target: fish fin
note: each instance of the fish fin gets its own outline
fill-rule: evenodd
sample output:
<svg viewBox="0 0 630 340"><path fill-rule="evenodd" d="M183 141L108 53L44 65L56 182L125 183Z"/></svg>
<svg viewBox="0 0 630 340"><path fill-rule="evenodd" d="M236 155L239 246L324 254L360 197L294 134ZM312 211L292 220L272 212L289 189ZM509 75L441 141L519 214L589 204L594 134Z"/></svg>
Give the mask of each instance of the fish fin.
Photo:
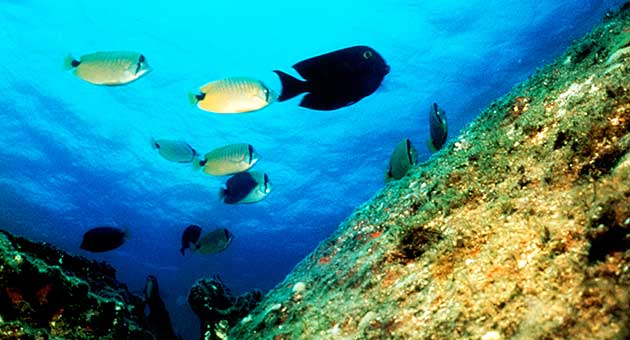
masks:
<svg viewBox="0 0 630 340"><path fill-rule="evenodd" d="M150 143L153 149L158 150L160 147L158 143L156 141L154 137L150 137Z"/></svg>
<svg viewBox="0 0 630 340"><path fill-rule="evenodd" d="M227 188L224 186L225 187L221 187L218 194L219 198L219 199L223 203L226 196L226 192Z"/></svg>
<svg viewBox="0 0 630 340"><path fill-rule="evenodd" d="M63 66L63 70L67 70L66 71L76 67L80 64L80 61L77 60L73 58L74 57L70 54L68 54L64 59Z"/></svg>
<svg viewBox="0 0 630 340"><path fill-rule="evenodd" d="M203 100L205 97L205 93L198 93L198 94L191 92L189 92L188 95L188 100L191 105L195 106L197 105L199 101Z"/></svg>
<svg viewBox="0 0 630 340"><path fill-rule="evenodd" d="M385 183L389 183L393 178L391 171L391 167L390 166L386 172L385 171L384 181Z"/></svg>
<svg viewBox="0 0 630 340"><path fill-rule="evenodd" d="M434 145L431 139L427 140L427 145L431 153L436 153L434 152L438 151L436 147Z"/></svg>
<svg viewBox="0 0 630 340"><path fill-rule="evenodd" d="M308 91L307 82L298 79L288 74L278 70L273 70L279 77L281 82L282 88L280 96L277 98L278 102L284 101L294 97L300 94Z"/></svg>
<svg viewBox="0 0 630 340"><path fill-rule="evenodd" d="M197 157L195 157L192 162L192 168L194 171L198 171L203 168L204 164L205 164L205 160L203 160Z"/></svg>
<svg viewBox="0 0 630 340"><path fill-rule="evenodd" d="M132 237L132 235L128 227L124 227L123 229L125 236L124 235L125 240L130 240Z"/></svg>

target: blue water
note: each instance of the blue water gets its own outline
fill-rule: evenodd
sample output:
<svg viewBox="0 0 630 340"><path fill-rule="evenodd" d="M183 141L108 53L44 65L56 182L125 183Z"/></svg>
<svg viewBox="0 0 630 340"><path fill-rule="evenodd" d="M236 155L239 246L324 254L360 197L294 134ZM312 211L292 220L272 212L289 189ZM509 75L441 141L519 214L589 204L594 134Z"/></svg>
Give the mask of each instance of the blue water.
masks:
<svg viewBox="0 0 630 340"><path fill-rule="evenodd" d="M237 294L255 288L266 291L275 285L356 207L381 189L389 155L398 141L409 136L416 146L421 160L428 158L428 108L434 100L447 111L450 139L493 100L560 54L570 43L600 22L606 10L624 1L571 0L371 1L326 0L312 1L79 1L29 1L5 0L0 4L0 226L20 235L51 243L65 250L113 264L132 290L140 290L147 274L156 274L179 332L193 340L198 322L185 301L190 285L198 278L219 274ZM280 89L273 68L295 73L289 66L308 57L357 44L371 45L385 58L392 70L378 91L353 106L327 113L298 108L299 99L273 104L262 111L238 115L220 115L201 111L187 102L187 93L212 80L232 76L254 76ZM226 179L208 176L162 159L149 145L150 137L186 140L202 153L229 143L251 142L263 157L254 169L268 172L275 191L264 201L251 205L228 206L217 201L217 191ZM70 52L76 57L98 50L133 50L143 52L154 71L128 86L102 87L91 85L62 70L63 58ZM215 256L182 256L178 253L180 233L191 222L206 228L227 227L236 235L229 250ZM130 229L131 239L120 248L106 254L92 254L78 249L83 232L94 225L116 225Z"/></svg>

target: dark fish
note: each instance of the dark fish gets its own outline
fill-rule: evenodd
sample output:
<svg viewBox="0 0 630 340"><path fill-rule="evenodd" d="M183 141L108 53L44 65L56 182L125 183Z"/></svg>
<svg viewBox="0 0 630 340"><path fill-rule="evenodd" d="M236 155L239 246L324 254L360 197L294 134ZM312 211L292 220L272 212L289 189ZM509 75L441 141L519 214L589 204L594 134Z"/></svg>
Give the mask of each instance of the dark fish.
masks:
<svg viewBox="0 0 630 340"><path fill-rule="evenodd" d="M447 134L448 130L446 116L445 111L439 107L435 102L431 106L429 114L430 130L431 139L428 141L429 147L432 152L438 151L444 144L447 138Z"/></svg>
<svg viewBox="0 0 630 340"><path fill-rule="evenodd" d="M79 248L92 252L106 252L120 247L124 242L127 235L126 231L113 227L96 227L86 232L83 236L83 240Z"/></svg>
<svg viewBox="0 0 630 340"><path fill-rule="evenodd" d="M235 174L227 180L225 187L220 190L219 195L221 200L226 204L249 203L254 203L262 200L271 192L271 182L270 182L267 174L255 171L245 172Z"/></svg>
<svg viewBox="0 0 630 340"><path fill-rule="evenodd" d="M205 255L213 254L221 252L228 248L233 238L233 234L229 232L229 230L225 228L220 228L212 231L205 235L199 240L196 251L200 254Z"/></svg>
<svg viewBox="0 0 630 340"><path fill-rule="evenodd" d="M389 163L389 168L386 177L386 181L393 179L398 180L405 176L408 170L417 164L417 152L409 139L405 139L398 143L391 156Z"/></svg>
<svg viewBox="0 0 630 340"><path fill-rule="evenodd" d="M183 256L185 253L185 249L189 248L191 244L195 245L198 241L200 237L201 233L201 228L196 225L189 225L184 231L182 235L181 242L182 246L180 250Z"/></svg>
<svg viewBox="0 0 630 340"><path fill-rule="evenodd" d="M290 75L278 70L273 71L279 76L282 86L282 92L277 101L285 101L307 91L308 93L301 101L300 106L317 110L333 110L350 105L373 93L380 85L384 77L388 74L390 69L383 58L372 48L365 46L355 46L335 51L298 62L293 67L306 81L299 80Z"/></svg>
<svg viewBox="0 0 630 340"><path fill-rule="evenodd" d="M147 317L147 323L149 328L155 337L155 339L174 340L182 338L175 334L172 324L170 316L160 295L158 282L156 277L152 275L148 275L146 280L144 292L145 296L145 302L149 309L149 313Z"/></svg>

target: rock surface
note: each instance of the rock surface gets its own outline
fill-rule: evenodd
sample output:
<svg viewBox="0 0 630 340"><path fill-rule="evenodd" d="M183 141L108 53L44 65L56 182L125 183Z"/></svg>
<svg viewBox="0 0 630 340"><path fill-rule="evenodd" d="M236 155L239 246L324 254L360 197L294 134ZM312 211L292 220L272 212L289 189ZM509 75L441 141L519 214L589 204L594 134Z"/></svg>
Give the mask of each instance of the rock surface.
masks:
<svg viewBox="0 0 630 340"><path fill-rule="evenodd" d="M142 299L129 293L126 286L115 280L115 270L109 265L88 260L82 257L70 255L46 244L35 243L0 230L0 339L141 339L154 339L153 335L146 328Z"/></svg>
<svg viewBox="0 0 630 340"><path fill-rule="evenodd" d="M630 63L630 3L616 13L609 13L602 24L586 37L575 43L564 55L495 102L446 147L402 179L389 184L371 200L357 210L280 284L272 290L254 311L230 331L231 339L630 339Z"/></svg>

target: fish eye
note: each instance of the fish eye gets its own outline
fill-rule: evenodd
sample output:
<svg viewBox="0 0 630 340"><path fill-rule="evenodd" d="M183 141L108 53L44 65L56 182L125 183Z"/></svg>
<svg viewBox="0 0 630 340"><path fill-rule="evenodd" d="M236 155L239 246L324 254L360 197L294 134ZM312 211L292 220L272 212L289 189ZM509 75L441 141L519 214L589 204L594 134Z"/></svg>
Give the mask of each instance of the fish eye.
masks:
<svg viewBox="0 0 630 340"><path fill-rule="evenodd" d="M372 57L373 55L372 51L368 50L367 50L365 51L364 51L362 55L364 59L368 59Z"/></svg>

